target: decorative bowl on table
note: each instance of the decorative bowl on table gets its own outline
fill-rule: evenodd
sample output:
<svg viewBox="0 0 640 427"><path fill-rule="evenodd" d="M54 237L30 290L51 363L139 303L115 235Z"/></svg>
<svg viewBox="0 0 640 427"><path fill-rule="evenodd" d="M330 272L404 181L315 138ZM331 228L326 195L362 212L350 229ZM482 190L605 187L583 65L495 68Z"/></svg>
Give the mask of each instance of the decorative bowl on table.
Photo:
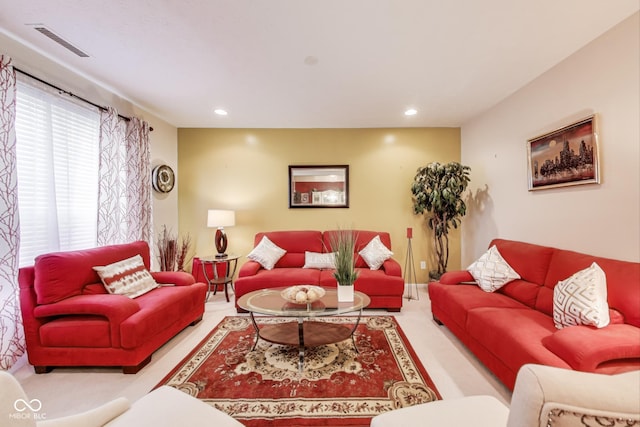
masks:
<svg viewBox="0 0 640 427"><path fill-rule="evenodd" d="M285 289L281 292L281 296L287 301L296 304L309 304L321 298L325 295L325 291L322 287L310 285L295 285L297 286L292 286Z"/></svg>

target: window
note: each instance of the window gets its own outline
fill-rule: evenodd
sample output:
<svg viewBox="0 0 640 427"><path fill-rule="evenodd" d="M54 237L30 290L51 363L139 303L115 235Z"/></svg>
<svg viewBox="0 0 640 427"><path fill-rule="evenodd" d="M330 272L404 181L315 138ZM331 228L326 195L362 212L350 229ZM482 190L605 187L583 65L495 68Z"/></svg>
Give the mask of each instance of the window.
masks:
<svg viewBox="0 0 640 427"><path fill-rule="evenodd" d="M96 246L100 114L97 108L73 100L27 78L19 78L17 88L16 115L18 193L21 237L19 266L32 265L35 257L40 254L55 251L80 249Z"/></svg>

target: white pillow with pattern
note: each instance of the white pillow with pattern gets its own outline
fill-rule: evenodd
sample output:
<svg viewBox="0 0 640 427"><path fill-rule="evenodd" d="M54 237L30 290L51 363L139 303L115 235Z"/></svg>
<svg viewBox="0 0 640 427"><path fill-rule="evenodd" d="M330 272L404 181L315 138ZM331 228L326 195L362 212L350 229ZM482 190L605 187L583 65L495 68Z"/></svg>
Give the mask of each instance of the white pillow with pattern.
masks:
<svg viewBox="0 0 640 427"><path fill-rule="evenodd" d="M607 326L610 321L607 297L606 277L604 272L595 261L591 266L576 273L567 279L558 282L554 289L553 308L553 317L556 328L561 329L568 326L583 325L590 325L599 328Z"/></svg>
<svg viewBox="0 0 640 427"><path fill-rule="evenodd" d="M308 269L335 269L335 252L327 253L319 253L315 252L305 251L305 263L303 268Z"/></svg>
<svg viewBox="0 0 640 427"><path fill-rule="evenodd" d="M486 292L493 292L510 282L517 279L520 279L520 275L505 261L495 245L494 245L477 260L467 268L480 288Z"/></svg>
<svg viewBox="0 0 640 427"><path fill-rule="evenodd" d="M386 247L382 242L379 235L376 235L359 253L371 270L378 270L386 260L393 256L393 252Z"/></svg>
<svg viewBox="0 0 640 427"><path fill-rule="evenodd" d="M270 240L267 236L264 236L259 243L247 256L248 259L255 261L262 265L266 270L272 270L278 261L286 252L286 251L278 246Z"/></svg>

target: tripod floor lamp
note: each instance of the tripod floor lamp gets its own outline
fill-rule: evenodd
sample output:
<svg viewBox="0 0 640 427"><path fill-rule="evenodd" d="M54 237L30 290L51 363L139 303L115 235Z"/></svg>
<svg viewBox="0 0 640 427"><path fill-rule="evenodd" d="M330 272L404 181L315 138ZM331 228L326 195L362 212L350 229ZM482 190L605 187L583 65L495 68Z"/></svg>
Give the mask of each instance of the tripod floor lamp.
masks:
<svg viewBox="0 0 640 427"><path fill-rule="evenodd" d="M405 264L404 269L404 281L407 288L407 295L404 297L409 300L414 299L419 300L419 296L417 288L417 282L411 243L412 235L412 228L407 228L407 241L408 239L407 247ZM413 283L415 290L415 297L413 294L411 286Z"/></svg>
<svg viewBox="0 0 640 427"><path fill-rule="evenodd" d="M217 228L215 235L215 246L217 251L216 258L227 258L226 250L228 241L224 228L225 227L235 226L235 212L231 210L208 210L207 225L210 228Z"/></svg>

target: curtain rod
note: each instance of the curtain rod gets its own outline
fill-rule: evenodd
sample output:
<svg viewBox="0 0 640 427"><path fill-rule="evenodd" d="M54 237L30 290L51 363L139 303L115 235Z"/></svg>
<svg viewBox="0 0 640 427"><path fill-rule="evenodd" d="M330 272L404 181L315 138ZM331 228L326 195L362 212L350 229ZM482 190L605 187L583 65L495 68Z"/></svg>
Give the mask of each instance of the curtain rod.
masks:
<svg viewBox="0 0 640 427"><path fill-rule="evenodd" d="M14 70L54 89L69 96L80 100L101 110L107 111L106 107L102 106L88 100L69 91L63 89L53 84L35 76L18 68L13 67ZM117 115L125 121L130 121L132 118L119 114ZM154 131L153 127L149 127L149 131Z"/></svg>

